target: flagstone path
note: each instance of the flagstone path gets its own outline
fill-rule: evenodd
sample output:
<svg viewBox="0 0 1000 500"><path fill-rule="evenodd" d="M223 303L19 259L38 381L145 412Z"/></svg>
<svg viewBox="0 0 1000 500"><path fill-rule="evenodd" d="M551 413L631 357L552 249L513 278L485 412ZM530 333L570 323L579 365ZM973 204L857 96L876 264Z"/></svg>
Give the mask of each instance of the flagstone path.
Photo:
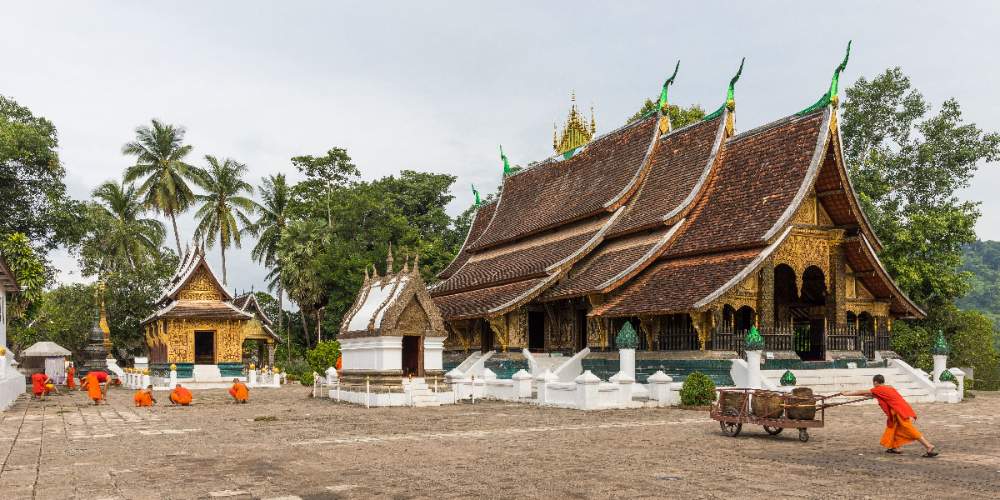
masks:
<svg viewBox="0 0 1000 500"><path fill-rule="evenodd" d="M367 409L308 398L309 389L289 386L278 390L254 390L250 405L231 405L224 390L197 391L193 407L158 406L151 409L131 407L131 392L114 388L109 405L93 407L82 392L53 397L43 403L23 398L0 416L0 499L122 498L126 499L247 498L662 498L666 497L733 498L743 497L790 498L870 497L875 498L991 498L1000 488L1000 394L985 393L961 405L917 405L918 425L944 453L935 460L922 459L915 444L898 457L884 454L877 444L885 420L876 405L849 406L830 409L826 428L813 430L809 443L799 443L794 432L768 437L758 428L746 428L738 438L724 437L704 412L670 409L582 412L491 402L434 408Z"/></svg>

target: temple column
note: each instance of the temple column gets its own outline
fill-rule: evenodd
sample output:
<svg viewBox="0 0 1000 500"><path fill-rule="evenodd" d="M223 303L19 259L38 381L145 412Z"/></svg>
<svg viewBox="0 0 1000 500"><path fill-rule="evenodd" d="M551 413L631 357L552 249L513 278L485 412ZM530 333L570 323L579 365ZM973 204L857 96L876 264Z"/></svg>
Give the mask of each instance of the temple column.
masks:
<svg viewBox="0 0 1000 500"><path fill-rule="evenodd" d="M759 326L766 327L775 327L774 296L774 262L770 259L766 259L759 270L758 303L757 313L759 320Z"/></svg>
<svg viewBox="0 0 1000 500"><path fill-rule="evenodd" d="M270 367L274 367L274 360L275 356L276 344L272 341L268 341L267 346L268 357L268 361L267 365Z"/></svg>
<svg viewBox="0 0 1000 500"><path fill-rule="evenodd" d="M846 268L844 251L842 245L838 244L830 247L830 266L828 290L826 301L828 322L832 323L832 327L841 327L846 325Z"/></svg>

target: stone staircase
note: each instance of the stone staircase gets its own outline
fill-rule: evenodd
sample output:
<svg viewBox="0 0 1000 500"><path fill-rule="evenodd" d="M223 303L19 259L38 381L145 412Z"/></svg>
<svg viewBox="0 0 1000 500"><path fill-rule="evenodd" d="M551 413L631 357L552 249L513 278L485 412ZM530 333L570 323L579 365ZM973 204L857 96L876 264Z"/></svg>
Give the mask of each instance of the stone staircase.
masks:
<svg viewBox="0 0 1000 500"><path fill-rule="evenodd" d="M908 402L933 402L935 396L904 371L896 367L887 368L823 369L811 369L791 370L796 378L796 386L803 386L812 388L815 394L823 395L846 391L868 389L872 388L872 377L877 374L882 374L886 380L886 384L895 387ZM780 378L785 370L762 370L761 373L766 386L780 386ZM831 400L832 402L854 399L854 397L838 397Z"/></svg>
<svg viewBox="0 0 1000 500"><path fill-rule="evenodd" d="M546 370L554 371L570 358L559 353L531 353L534 359L537 367L537 373L533 370L533 374L538 374L542 373Z"/></svg>
<svg viewBox="0 0 1000 500"><path fill-rule="evenodd" d="M440 406L440 402L437 396L428 386L424 378L420 377L403 381L404 392L407 396L412 406L417 407L423 407Z"/></svg>

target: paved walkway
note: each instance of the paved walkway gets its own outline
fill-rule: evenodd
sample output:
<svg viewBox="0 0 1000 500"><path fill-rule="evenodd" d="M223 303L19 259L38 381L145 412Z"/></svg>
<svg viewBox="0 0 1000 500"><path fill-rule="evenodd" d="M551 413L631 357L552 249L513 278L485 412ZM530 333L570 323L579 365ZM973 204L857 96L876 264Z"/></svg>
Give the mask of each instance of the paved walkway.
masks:
<svg viewBox="0 0 1000 500"><path fill-rule="evenodd" d="M919 425L944 452L937 460L922 459L913 445L901 456L886 456L877 445L884 419L875 405L839 407L830 411L826 428L813 430L809 443L799 443L794 432L771 438L755 427L736 438L724 437L704 413L672 409L583 412L490 402L434 408L367 409L308 398L309 389L298 387L253 391L250 405L231 405L224 390L195 392L195 405L186 408L159 406L149 409L131 408L131 391L112 390L110 405L93 407L81 393L53 397L45 403L23 399L0 417L0 498L38 498L513 498L620 498L706 497L829 498L835 496L886 498L990 498L1000 489L1000 394L986 394L961 405L918 405Z"/></svg>

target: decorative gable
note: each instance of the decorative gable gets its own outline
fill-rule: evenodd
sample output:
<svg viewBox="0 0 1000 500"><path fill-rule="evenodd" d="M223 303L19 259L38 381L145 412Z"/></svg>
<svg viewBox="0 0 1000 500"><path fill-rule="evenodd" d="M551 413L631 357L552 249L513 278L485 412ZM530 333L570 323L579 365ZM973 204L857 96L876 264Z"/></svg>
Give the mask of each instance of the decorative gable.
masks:
<svg viewBox="0 0 1000 500"><path fill-rule="evenodd" d="M182 286L177 295L178 300L223 300L224 293L219 287L216 281L202 265L188 280L186 284Z"/></svg>

